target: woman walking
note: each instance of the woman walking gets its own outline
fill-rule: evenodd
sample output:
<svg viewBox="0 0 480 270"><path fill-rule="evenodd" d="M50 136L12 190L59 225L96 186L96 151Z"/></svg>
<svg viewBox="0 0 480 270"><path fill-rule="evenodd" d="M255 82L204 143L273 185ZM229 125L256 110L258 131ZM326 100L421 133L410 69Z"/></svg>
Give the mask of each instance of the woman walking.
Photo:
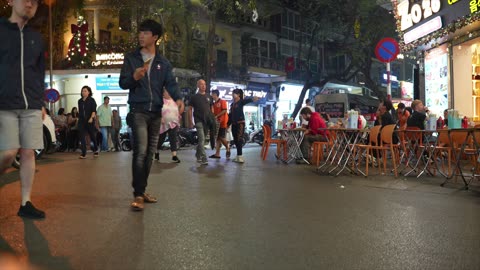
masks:
<svg viewBox="0 0 480 270"><path fill-rule="evenodd" d="M177 103L172 99L168 92L164 88L163 95L162 120L160 131L159 139L156 152L154 156L154 160L159 161L159 152L165 140L168 133L169 140L171 153L172 155L172 163L180 163L180 159L177 157L178 143L177 141L178 131L180 124L180 116L179 107Z"/></svg>
<svg viewBox="0 0 480 270"><path fill-rule="evenodd" d="M78 101L79 115L78 126L81 143L81 148L82 152L79 158L84 160L86 157L86 135L88 134L90 138L90 142L93 143L93 147L94 157L98 157L97 141L95 135L95 121L96 111L97 105L95 101L92 97L92 89L88 86L83 86L81 92L81 97Z"/></svg>
<svg viewBox="0 0 480 270"><path fill-rule="evenodd" d="M242 155L242 149L244 137L245 125L245 118L243 108L247 103L258 101L258 97L253 97L244 98L243 94L243 90L239 89L233 89L233 97L234 101L232 104L230 109L229 120L232 126L232 130L234 141L237 151L237 156L232 161L239 163L244 163L244 159Z"/></svg>

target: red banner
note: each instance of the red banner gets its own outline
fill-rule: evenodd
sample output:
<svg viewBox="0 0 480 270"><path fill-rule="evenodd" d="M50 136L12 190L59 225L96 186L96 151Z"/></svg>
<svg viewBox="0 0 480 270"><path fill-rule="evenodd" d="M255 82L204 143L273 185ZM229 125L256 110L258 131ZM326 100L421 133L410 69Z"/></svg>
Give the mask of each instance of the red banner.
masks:
<svg viewBox="0 0 480 270"><path fill-rule="evenodd" d="M291 72L295 70L295 61L294 57L288 57L287 59L286 57L285 72Z"/></svg>

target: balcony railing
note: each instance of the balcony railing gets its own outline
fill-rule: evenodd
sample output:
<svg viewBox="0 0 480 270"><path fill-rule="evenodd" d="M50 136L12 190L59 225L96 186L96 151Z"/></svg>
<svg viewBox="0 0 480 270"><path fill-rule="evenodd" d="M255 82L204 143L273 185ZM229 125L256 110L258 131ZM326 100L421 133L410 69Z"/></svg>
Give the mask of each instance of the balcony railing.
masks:
<svg viewBox="0 0 480 270"><path fill-rule="evenodd" d="M244 54L242 56L242 64L247 66L256 67L274 70L283 71L284 71L285 67L285 60L283 59L276 59L264 57L259 57L258 55Z"/></svg>

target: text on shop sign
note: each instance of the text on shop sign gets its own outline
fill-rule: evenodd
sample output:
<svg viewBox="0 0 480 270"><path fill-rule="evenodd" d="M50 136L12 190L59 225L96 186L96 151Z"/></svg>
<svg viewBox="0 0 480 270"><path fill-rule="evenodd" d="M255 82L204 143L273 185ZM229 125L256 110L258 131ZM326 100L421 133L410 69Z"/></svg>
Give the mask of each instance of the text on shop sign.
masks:
<svg viewBox="0 0 480 270"><path fill-rule="evenodd" d="M410 0L402 0L397 6L398 15L401 17L401 30L403 31L419 23L423 20L427 19L436 13L440 11L441 7L441 0L424 0L420 3L415 3L411 5ZM455 0L451 0L452 2Z"/></svg>
<svg viewBox="0 0 480 270"><path fill-rule="evenodd" d="M96 54L95 59L96 60L92 62L92 66L109 65L107 66L116 65L122 65L124 61L124 54L122 53L110 53L108 54Z"/></svg>

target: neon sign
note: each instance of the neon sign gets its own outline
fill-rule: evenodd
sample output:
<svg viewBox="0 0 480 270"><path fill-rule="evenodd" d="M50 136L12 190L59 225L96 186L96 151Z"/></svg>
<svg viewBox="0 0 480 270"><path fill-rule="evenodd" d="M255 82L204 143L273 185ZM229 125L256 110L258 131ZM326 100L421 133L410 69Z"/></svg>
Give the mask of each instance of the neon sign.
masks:
<svg viewBox="0 0 480 270"><path fill-rule="evenodd" d="M98 66L105 65L109 66L114 65L122 65L124 61L124 54L122 53L111 53L107 54L96 54L95 59L96 60L92 62L92 66Z"/></svg>

